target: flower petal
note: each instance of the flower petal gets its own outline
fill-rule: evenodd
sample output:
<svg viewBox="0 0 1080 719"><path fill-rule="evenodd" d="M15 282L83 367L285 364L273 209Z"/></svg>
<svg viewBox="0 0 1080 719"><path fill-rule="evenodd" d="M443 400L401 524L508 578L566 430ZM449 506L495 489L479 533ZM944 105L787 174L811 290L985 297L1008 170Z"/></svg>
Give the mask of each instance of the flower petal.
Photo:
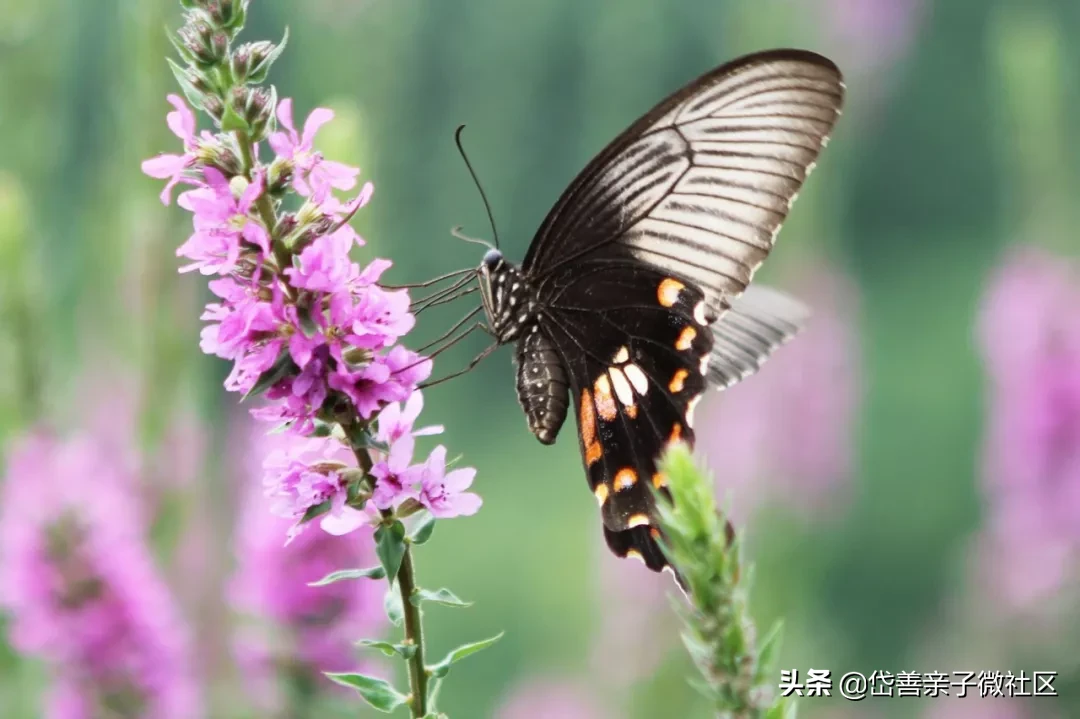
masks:
<svg viewBox="0 0 1080 719"><path fill-rule="evenodd" d="M333 111L326 108L316 108L310 114L305 122L302 139L300 145L305 149L310 149L315 135L321 126L333 119L334 115Z"/></svg>

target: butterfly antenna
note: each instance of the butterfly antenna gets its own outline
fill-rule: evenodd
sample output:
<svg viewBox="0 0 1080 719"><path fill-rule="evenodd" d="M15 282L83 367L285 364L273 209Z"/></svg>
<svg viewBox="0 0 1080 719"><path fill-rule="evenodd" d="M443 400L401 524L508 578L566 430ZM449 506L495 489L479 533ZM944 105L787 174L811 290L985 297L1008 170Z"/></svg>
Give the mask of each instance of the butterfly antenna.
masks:
<svg viewBox="0 0 1080 719"><path fill-rule="evenodd" d="M464 162L478 190L484 204L494 237L495 244L495 248L499 249L499 240L495 222L489 201L483 189L475 171L463 147L461 139L461 135L466 125L462 124L455 130L455 143Z"/></svg>

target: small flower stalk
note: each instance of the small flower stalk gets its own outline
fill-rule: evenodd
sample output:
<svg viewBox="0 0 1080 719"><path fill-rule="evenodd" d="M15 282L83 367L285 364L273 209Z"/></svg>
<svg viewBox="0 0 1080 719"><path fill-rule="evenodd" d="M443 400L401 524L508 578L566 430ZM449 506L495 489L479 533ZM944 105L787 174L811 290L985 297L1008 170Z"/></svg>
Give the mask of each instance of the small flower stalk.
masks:
<svg viewBox="0 0 1080 719"><path fill-rule="evenodd" d="M204 274L216 299L203 312L202 351L233 362L225 389L265 401L251 413L294 438L266 456L264 486L273 514L288 520L287 542L313 530L341 536L369 527L379 565L335 571L313 585L386 579L390 588L384 607L391 622L405 629L401 643L365 639L359 643L405 661L410 690L398 691L391 682L358 673L327 673L333 681L355 688L369 704L387 713L405 708L415 717L437 717L438 687L453 663L493 643L498 637L457 648L439 662L427 664L421 611L425 602L467 607L450 590L421 588L416 579L413 549L430 539L436 520L475 514L483 502L470 489L476 470L452 465L445 445L420 455L416 439L441 433L442 427L414 427L423 406L420 384L431 375L432 361L401 344L415 323L407 290L385 288L379 281L392 262L378 257L361 266L349 254L364 242L348 221L372 199L373 184L359 181L360 169L324 158L315 148L316 134L334 115L329 109L315 108L298 129L291 98L279 100L275 87L262 85L287 42L236 42L248 12L249 0L182 0L186 21L172 41L182 62L169 64L188 101L170 94L167 124L182 144L180 152L164 153L143 163L144 173L166 182L160 200L170 205L175 189L184 185L176 204L192 215L192 233L176 252L184 263L179 271ZM192 105L212 119L214 130L198 132Z"/></svg>
<svg viewBox="0 0 1080 719"><path fill-rule="evenodd" d="M696 685L712 701L719 719L792 719L795 715L795 705L784 699L773 701L772 659L779 645L779 625L759 644L747 605L748 578L731 525L718 513L711 480L696 467L689 449L681 443L670 448L661 461L660 469L668 477L671 500L657 493L665 555L680 577L687 596L687 603L678 602L675 607L685 626L683 640L704 681Z"/></svg>

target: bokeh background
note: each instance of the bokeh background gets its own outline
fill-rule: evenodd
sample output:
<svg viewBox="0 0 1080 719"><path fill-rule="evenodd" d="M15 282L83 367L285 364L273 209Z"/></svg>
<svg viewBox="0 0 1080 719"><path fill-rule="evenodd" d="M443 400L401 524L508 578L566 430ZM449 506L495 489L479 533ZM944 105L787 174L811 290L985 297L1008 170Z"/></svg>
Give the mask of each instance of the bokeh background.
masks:
<svg viewBox="0 0 1080 719"><path fill-rule="evenodd" d="M763 626L784 617L783 668L862 672L1057 671L1058 700L806 699L800 706L805 717L1080 717L1076 568L1080 547L1080 279L1075 275L1080 111L1080 6L1073 0L559 0L532 3L498 0L254 0L246 39L291 37L270 78L302 113L331 106L338 116L319 136L325 155L360 166L377 191L356 223L372 254L394 259L389 281L414 281L478 263L478 250L449 236L452 224L487 237L483 208L451 141L457 123L492 202L506 253L520 259L549 205L594 152L666 93L722 61L763 47L802 46L832 57L848 75L848 109L760 277L809 301L814 324L750 381L710 400L698 411L698 451L730 505L756 567L752 607ZM139 172L141 159L176 148L163 120L174 82L163 60L180 11L173 2L0 0L0 439L8 482L34 487L0 494L0 592L6 606L0 659L0 716L22 719L64 699L45 660L12 648L30 570L13 568L42 507L94 503L102 475L122 473L127 489L107 507L107 523L134 526L119 545L146 543L144 570L159 589L140 610L168 625L162 651L176 662L192 717L366 716L352 699L306 673L304 661L368 662L388 673L378 656L352 654L347 640L385 631L379 595L312 597L296 587L336 566L371 561L359 539L314 540L285 548L256 485L267 442L221 385L229 367L198 352L199 312L209 296L200 277L176 274L175 248L187 235L186 217L158 201L159 184ZM532 439L514 399L512 367L505 349L465 377L427 392L426 420L446 425L445 442L476 468L485 507L473 518L444 523L418 557L421 580L477 602L471 610L433 609L427 619L433 652L506 629L502 643L454 669L444 705L453 717L687 717L708 715L685 680L690 673L665 596L669 581L607 557L571 433L551 449ZM423 314L416 342L437 335L466 308ZM453 370L483 347L479 337L437 363L436 374ZM43 618L35 636L64 631Z"/></svg>

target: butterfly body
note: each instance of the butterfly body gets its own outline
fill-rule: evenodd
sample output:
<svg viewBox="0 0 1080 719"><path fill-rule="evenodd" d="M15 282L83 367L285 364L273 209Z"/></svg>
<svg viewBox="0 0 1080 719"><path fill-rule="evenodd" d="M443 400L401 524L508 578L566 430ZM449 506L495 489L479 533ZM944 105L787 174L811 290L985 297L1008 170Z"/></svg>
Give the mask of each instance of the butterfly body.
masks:
<svg viewBox="0 0 1080 719"><path fill-rule="evenodd" d="M545 444L553 443L568 414L574 413L585 472L600 509L606 543L617 556L635 556L656 571L667 565L657 542L653 488L663 491L666 480L657 468L657 458L671 442L694 443L693 410L708 386L726 387L753 373L774 350L797 332L807 312L801 304L773 290L748 285L771 249L785 216L838 118L844 88L838 69L827 59L805 51L781 50L750 55L713 70L667 98L616 138L588 164L554 206L537 233L520 268L507 261L497 249L487 252L478 273L488 327L500 344L516 343L517 392L531 431Z"/></svg>

